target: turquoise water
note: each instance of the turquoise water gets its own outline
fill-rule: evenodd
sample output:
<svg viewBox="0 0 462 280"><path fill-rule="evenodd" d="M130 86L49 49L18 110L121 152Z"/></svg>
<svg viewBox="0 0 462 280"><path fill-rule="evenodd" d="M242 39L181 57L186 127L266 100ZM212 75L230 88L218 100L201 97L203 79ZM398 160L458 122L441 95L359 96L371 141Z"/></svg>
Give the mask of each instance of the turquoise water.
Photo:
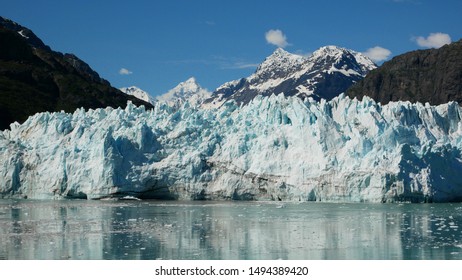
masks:
<svg viewBox="0 0 462 280"><path fill-rule="evenodd" d="M96 201L76 200L54 201L0 200L0 259L266 259L432 259L462 259L462 204L349 204L317 203L238 202L226 202L130 201Z"/></svg>

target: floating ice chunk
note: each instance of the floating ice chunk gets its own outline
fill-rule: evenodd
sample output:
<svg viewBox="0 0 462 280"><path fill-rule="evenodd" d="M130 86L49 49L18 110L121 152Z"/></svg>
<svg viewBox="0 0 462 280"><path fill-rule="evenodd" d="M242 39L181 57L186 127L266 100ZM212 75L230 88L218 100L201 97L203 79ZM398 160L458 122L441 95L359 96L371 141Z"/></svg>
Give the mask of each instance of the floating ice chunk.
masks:
<svg viewBox="0 0 462 280"><path fill-rule="evenodd" d="M133 196L126 196L119 198L122 200L134 200L141 201L141 199Z"/></svg>

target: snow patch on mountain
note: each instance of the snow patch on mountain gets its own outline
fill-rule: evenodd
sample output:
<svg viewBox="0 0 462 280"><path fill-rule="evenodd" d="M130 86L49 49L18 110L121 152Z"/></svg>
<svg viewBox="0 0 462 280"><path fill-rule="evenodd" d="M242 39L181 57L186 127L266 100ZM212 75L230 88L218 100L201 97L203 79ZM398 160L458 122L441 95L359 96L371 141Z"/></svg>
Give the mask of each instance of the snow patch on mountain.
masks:
<svg viewBox="0 0 462 280"><path fill-rule="evenodd" d="M149 111L130 105L125 109L77 110L74 114L58 113L42 113L34 115L21 125L15 124L8 130L0 132L0 192L3 197L56 198L73 197L93 199L131 195L137 197L188 199L230 199L373 202L414 201L460 201L462 197L462 133L461 108L455 102L437 106L396 102L383 106L366 97L361 102L341 95L327 102L272 95L268 97L257 96L245 106L239 106L233 101L226 102L220 108L206 110L185 104L176 110L164 103L156 103L155 108Z"/></svg>
<svg viewBox="0 0 462 280"><path fill-rule="evenodd" d="M21 30L17 32L19 33L18 34L22 36L23 38L28 39L30 38L26 35L25 34L25 30Z"/></svg>

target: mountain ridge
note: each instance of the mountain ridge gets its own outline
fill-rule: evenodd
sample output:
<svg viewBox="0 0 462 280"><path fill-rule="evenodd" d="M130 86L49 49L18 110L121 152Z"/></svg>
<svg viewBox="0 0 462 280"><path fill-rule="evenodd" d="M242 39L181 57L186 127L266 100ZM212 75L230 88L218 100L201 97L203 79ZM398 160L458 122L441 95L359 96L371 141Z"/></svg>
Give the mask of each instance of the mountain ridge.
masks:
<svg viewBox="0 0 462 280"><path fill-rule="evenodd" d="M228 100L233 99L240 104L246 104L256 96L261 95L266 96L283 93L287 96L297 96L301 98L310 97L316 100L324 99L330 100L343 92L353 84L360 80L371 70L377 67L371 60L360 53L344 48L333 46L326 46L316 50L309 58L287 52L281 48L277 49L261 63L251 76L226 83L219 87L213 92L213 97L206 102L219 105Z"/></svg>
<svg viewBox="0 0 462 280"><path fill-rule="evenodd" d="M219 107L228 100L234 100L239 104L246 104L259 95L268 96L273 94L277 95L283 93L287 96L296 96L303 99L309 97L318 101L322 99L330 100L344 91L352 84L360 80L371 70L377 67L371 60L360 53L352 50L335 46L324 46L315 51L308 57L290 53L282 48L278 48L261 63L249 77L227 82L220 86L212 93L200 87L193 76L165 93L153 99L177 107L187 100L194 106L199 105L205 108ZM122 88L125 93L128 88ZM142 91L139 87L137 91Z"/></svg>

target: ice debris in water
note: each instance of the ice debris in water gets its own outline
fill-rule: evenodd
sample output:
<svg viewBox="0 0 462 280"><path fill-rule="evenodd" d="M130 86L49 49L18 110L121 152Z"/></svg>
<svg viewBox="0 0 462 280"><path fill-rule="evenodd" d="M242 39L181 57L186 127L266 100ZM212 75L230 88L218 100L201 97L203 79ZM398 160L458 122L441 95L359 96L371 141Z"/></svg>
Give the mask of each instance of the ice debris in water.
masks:
<svg viewBox="0 0 462 280"><path fill-rule="evenodd" d="M399 102L393 102L383 106L368 98L361 101L341 95L328 102L280 96L258 97L246 105L238 107L232 100L215 109L201 109L186 102L179 109L158 103L152 111L130 104L124 109L77 110L73 113L42 113L34 115L21 125L13 124L10 130L0 131L0 192L3 197L23 197L43 199L67 197L94 199L128 195L140 198L273 200L378 202L393 201L450 201L462 197L462 136L461 108L454 102L437 106Z"/></svg>

